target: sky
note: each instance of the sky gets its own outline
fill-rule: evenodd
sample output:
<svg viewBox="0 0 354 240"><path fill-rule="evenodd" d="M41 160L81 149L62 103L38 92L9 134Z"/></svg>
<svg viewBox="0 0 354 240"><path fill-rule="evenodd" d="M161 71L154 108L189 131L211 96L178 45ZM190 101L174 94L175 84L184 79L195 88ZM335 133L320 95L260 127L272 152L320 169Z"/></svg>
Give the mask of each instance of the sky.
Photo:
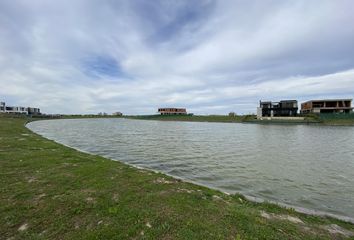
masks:
<svg viewBox="0 0 354 240"><path fill-rule="evenodd" d="M0 100L12 105L39 107L43 113L82 114L104 112L110 113L120 111L126 114L155 114L158 107L186 107L187 111L196 114L226 114L232 111L238 114L255 113L260 100L274 100L295 99L301 102L313 99L334 98L354 98L354 1L350 0L197 0L62 0L58 1L44 0L0 0Z"/></svg>

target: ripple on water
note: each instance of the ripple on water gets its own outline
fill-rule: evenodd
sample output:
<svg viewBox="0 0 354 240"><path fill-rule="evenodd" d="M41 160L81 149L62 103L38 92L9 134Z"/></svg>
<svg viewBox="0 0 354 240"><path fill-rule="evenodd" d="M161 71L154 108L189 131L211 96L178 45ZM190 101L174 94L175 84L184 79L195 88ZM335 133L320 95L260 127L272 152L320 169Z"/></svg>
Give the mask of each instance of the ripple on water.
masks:
<svg viewBox="0 0 354 240"><path fill-rule="evenodd" d="M321 126L281 126L246 124L201 123L141 121L120 119L83 119L79 120L62 120L40 121L29 123L28 127L41 135L72 147L139 166L164 172L174 176L180 177L231 193L239 192L248 195L269 200L279 201L291 205L347 216L354 217L354 159L354 128L329 127Z"/></svg>

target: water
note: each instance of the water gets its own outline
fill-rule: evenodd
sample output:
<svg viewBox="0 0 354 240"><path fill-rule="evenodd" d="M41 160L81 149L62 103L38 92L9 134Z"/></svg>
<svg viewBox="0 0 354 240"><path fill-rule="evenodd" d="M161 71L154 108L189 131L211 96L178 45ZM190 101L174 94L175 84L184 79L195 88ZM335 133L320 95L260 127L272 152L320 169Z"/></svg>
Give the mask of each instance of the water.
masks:
<svg viewBox="0 0 354 240"><path fill-rule="evenodd" d="M157 170L172 175L231 193L239 192L245 195L285 204L324 212L354 218L354 127L317 126L295 125L296 126L220 123L171 122L118 119L81 119L79 120L53 120L32 122L27 126L32 130L48 138L81 150L142 167Z"/></svg>

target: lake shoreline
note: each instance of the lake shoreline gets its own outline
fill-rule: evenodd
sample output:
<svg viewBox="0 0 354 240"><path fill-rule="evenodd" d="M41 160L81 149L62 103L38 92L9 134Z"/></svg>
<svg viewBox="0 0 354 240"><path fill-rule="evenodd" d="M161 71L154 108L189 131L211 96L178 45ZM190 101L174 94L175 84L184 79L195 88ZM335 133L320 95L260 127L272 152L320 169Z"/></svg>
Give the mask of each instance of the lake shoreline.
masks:
<svg viewBox="0 0 354 240"><path fill-rule="evenodd" d="M41 235L52 239L71 238L84 239L88 237L101 236L108 238L114 234L123 238L141 236L142 230L145 237L156 238L167 237L178 238L215 239L216 234L225 238L266 238L323 239L347 236L339 232L333 233L330 227L334 225L349 232L354 232L354 225L328 217L319 217L297 213L290 209L286 209L270 203L255 203L249 201L239 194L229 195L208 188L172 178L164 174L139 169L120 162L94 155L84 153L47 139L27 129L25 125L31 119L22 119L0 118L0 129L2 145L0 148L1 164L3 171L1 178L4 191L0 209L6 215L14 217L1 219L0 233L6 237L33 237ZM135 204L129 197L139 198L139 205ZM16 207L5 200L11 198ZM120 200L116 202L115 195L120 196ZM51 214L55 208L58 214ZM84 219L79 223L74 223L79 219ZM88 232L86 226L91 226ZM124 231L120 226L126 226ZM33 207L27 209L28 204Z"/></svg>
<svg viewBox="0 0 354 240"><path fill-rule="evenodd" d="M234 116L218 115L205 115L207 116L197 115L190 116L188 115L184 116L182 115L178 116L154 115L141 115L139 116L123 116L122 118L130 119L143 120L169 121L192 122L208 122L231 123L258 124L269 125L308 125L331 126L354 126L354 119L337 119L321 120L313 118L306 118L303 120L260 120L254 119L255 117L251 115Z"/></svg>
<svg viewBox="0 0 354 240"><path fill-rule="evenodd" d="M195 181L170 174L150 168L140 166L126 162L116 159L104 157L108 160L112 161L116 161L141 170L151 171L157 174L162 174L179 180L183 182L212 189L213 190L219 191L227 195L234 195L241 196L249 201L256 203L270 203L289 210L294 210L299 213L319 217L328 217L332 218L349 223L354 224L354 218L346 216L339 215L328 212L311 209L306 208L298 206L291 205L276 201L268 200L258 197L250 196L239 192L231 193L221 189L215 188L209 185L200 183ZM70 148L83 153L95 156L100 156L81 149L77 148L61 143L55 141L55 142L68 148ZM46 137L39 134L33 131L27 127L27 123L28 124L32 122L30 121L23 125L32 132L46 139ZM53 141L53 140L47 139Z"/></svg>
<svg viewBox="0 0 354 240"><path fill-rule="evenodd" d="M126 119L145 120L164 121L187 122L194 122L227 123L259 124L266 125L307 125L330 126L354 126L354 118L343 119L339 118L335 119L322 119L313 116L307 117L303 120L261 120L255 119L255 116L251 115L237 115L233 116L223 115L173 115L169 116L165 115L133 115L113 116L109 115L105 116L91 115L88 116L84 115L64 115L59 117L39 116L34 116L31 121L42 120L71 119L118 119L122 118ZM17 117L22 118L23 116L10 115L10 117ZM0 113L0 117L2 116L6 117L6 115Z"/></svg>
<svg viewBox="0 0 354 240"><path fill-rule="evenodd" d="M295 205L283 203L276 200L272 200L256 196L251 196L239 191L230 191L210 185L206 183L201 183L195 180L168 173L168 172L162 170L158 170L147 166L143 166L125 161L122 161L118 158L104 156L87 151L81 149L77 147L68 145L62 142L56 142L70 148L77 150L77 151L98 156L101 156L113 161L117 161L139 169L142 169L155 172L156 173L164 174L171 177L178 179L182 181L194 184L213 189L217 191L220 191L228 195L233 194L237 194L241 195L248 200L259 203L267 202L279 205L279 206L294 210L300 213L308 214L316 216L326 216L331 217L348 222L354 223L354 218L347 216L316 209L307 208L303 206L299 205ZM32 129L26 126L29 130L33 131ZM46 138L45 134L40 136ZM132 119L128 118L128 120L135 120L137 119ZM216 122L207 122L210 123L218 123ZM55 141L55 137L51 139ZM155 121L154 119L149 121Z"/></svg>

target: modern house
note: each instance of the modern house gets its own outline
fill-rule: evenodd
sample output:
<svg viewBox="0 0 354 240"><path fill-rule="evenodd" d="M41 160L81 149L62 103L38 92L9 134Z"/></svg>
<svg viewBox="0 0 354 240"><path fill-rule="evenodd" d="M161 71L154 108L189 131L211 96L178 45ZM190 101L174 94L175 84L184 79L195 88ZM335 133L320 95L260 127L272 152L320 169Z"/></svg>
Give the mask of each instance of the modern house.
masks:
<svg viewBox="0 0 354 240"><path fill-rule="evenodd" d="M298 105L297 100L281 100L280 102L262 101L261 100L259 106L257 109L257 117L258 119L264 117L296 117L298 109Z"/></svg>
<svg viewBox="0 0 354 240"><path fill-rule="evenodd" d="M184 108L159 108L158 111L161 115L186 115L187 113L186 109Z"/></svg>
<svg viewBox="0 0 354 240"><path fill-rule="evenodd" d="M0 102L0 113L9 113L18 114L35 115L40 115L40 109L38 108L27 107L15 106L8 106L4 103L6 102Z"/></svg>
<svg viewBox="0 0 354 240"><path fill-rule="evenodd" d="M300 109L301 114L316 113L349 113L353 112L352 101L352 99L328 99L326 100L312 100L301 104L301 111Z"/></svg>
<svg viewBox="0 0 354 240"><path fill-rule="evenodd" d="M40 114L40 109L38 108L27 107L27 111L29 115L40 115L41 113Z"/></svg>
<svg viewBox="0 0 354 240"><path fill-rule="evenodd" d="M114 116L123 116L123 113L119 112L115 112L111 114Z"/></svg>

